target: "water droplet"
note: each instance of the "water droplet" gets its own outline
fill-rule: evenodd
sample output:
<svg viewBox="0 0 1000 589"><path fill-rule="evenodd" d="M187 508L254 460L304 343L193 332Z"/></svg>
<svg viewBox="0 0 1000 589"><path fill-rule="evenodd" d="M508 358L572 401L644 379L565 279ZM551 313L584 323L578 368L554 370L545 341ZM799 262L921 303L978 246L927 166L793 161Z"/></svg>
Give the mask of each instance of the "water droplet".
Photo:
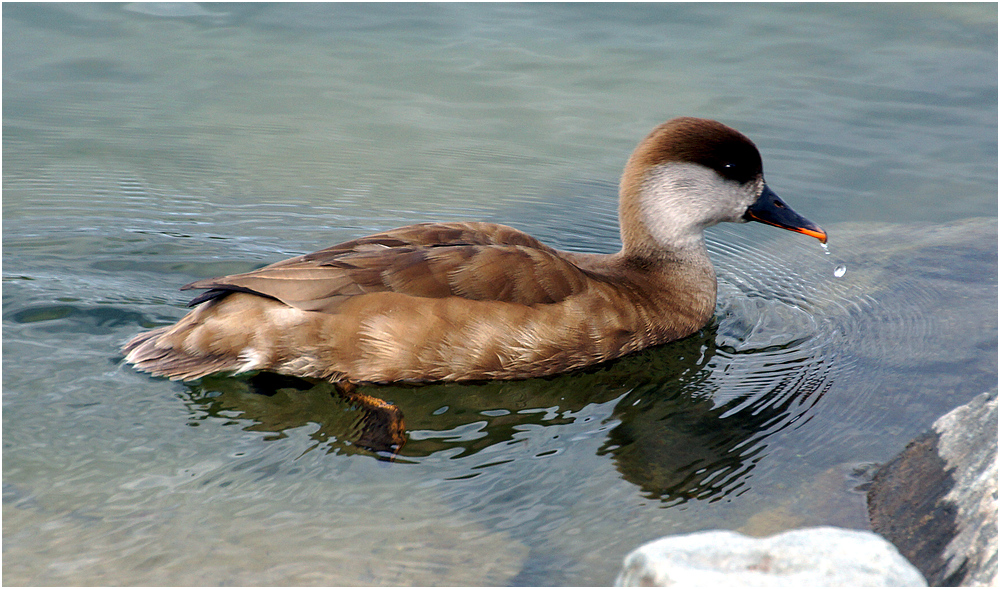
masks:
<svg viewBox="0 0 1000 589"><path fill-rule="evenodd" d="M839 265L835 268L834 272L834 276L838 278L839 278L845 275L846 271L847 270L845 265Z"/></svg>
<svg viewBox="0 0 1000 589"><path fill-rule="evenodd" d="M820 244L826 255L830 255L830 254L827 243L822 243Z"/></svg>

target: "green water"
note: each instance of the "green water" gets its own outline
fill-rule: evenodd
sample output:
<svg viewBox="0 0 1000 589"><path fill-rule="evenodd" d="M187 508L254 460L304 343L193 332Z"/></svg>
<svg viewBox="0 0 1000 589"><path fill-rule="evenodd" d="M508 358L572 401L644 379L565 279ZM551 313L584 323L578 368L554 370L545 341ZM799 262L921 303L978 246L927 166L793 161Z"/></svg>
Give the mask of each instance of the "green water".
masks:
<svg viewBox="0 0 1000 589"><path fill-rule="evenodd" d="M997 14L995 5L619 5L295 5L113 5L5 4L3 8L3 579L6 584L590 585L611 583L626 552L660 535L718 528L761 534L808 525L866 526L858 469L890 458L939 415L997 383ZM615 182L635 142L658 123L679 114L716 118L747 133L762 150L768 183L787 203L831 232L829 255L814 240L762 226L720 226L708 238L721 283L717 320L693 338L581 373L527 382L371 389L405 411L409 439L398 461L388 466L355 444L362 417L321 383L282 383L264 388L249 378L210 378L190 386L150 378L120 364L119 346L136 332L182 317L188 297L176 288L198 278L238 272L372 232L419 221L469 219L508 223L564 250L611 252L618 248Z"/></svg>

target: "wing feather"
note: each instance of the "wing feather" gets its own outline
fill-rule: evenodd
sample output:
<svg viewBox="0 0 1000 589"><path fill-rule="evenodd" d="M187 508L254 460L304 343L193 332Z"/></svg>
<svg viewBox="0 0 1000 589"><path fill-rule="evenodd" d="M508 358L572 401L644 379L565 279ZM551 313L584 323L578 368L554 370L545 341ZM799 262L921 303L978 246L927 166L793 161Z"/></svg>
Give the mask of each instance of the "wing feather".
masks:
<svg viewBox="0 0 1000 589"><path fill-rule="evenodd" d="M452 296L484 301L499 301L529 305L555 303L586 288L589 275L561 256L557 251L510 227L485 223L435 223L405 227L343 243L313 253L282 261L248 273L196 281L182 289L212 289L191 302L197 304L235 291L249 292L279 300L293 307L310 311L333 312L349 297L377 292L395 292L418 297L438 298Z"/></svg>

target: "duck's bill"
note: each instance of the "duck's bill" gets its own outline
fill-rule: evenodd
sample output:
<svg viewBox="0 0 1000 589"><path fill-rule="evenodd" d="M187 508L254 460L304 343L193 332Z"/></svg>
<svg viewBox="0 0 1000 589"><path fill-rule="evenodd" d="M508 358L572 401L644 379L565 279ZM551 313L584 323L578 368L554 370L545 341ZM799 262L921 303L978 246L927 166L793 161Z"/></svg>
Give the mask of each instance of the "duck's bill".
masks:
<svg viewBox="0 0 1000 589"><path fill-rule="evenodd" d="M744 219L751 221L757 221L810 236L818 239L823 243L827 243L827 234L823 229L798 214L782 201L766 184L756 203L750 206L744 215Z"/></svg>

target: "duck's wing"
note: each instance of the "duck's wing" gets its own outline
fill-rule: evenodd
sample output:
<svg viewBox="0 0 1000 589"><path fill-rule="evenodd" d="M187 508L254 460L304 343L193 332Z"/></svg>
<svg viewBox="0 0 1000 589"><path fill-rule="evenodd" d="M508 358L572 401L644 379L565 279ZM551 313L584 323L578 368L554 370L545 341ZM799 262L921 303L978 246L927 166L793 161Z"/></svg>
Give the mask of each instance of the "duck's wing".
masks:
<svg viewBox="0 0 1000 589"><path fill-rule="evenodd" d="M247 292L279 300L293 307L309 311L334 312L348 297L378 292L395 292L418 297L436 298L454 296L475 300L508 302L527 305L554 303L583 290L591 279L587 273L560 256L558 252L524 233L506 226L484 223L435 223L404 227L336 245L313 253L283 261L248 273L196 281L182 289L211 289L192 301L191 306L233 292Z"/></svg>

